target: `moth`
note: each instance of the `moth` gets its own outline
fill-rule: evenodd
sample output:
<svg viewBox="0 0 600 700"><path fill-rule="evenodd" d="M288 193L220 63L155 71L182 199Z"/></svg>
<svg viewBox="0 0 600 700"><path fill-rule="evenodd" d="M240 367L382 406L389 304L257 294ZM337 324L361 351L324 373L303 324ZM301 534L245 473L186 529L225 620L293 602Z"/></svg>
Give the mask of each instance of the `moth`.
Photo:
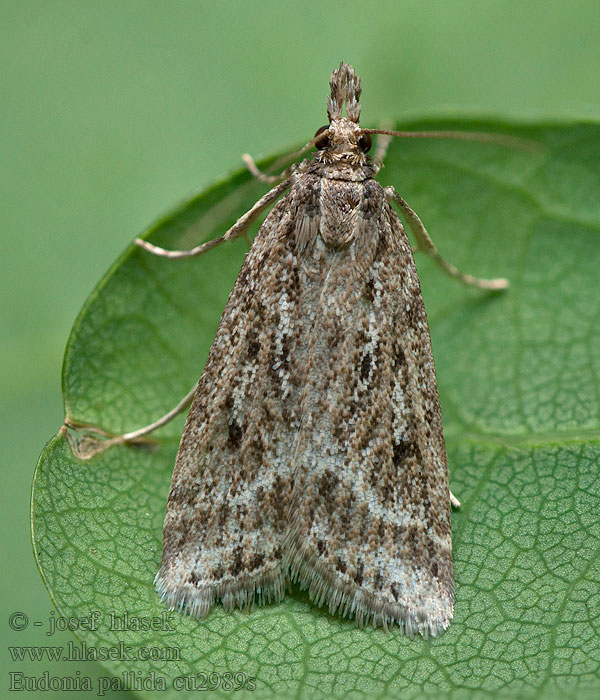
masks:
<svg viewBox="0 0 600 700"><path fill-rule="evenodd" d="M293 581L306 590L314 603L357 622L387 628L397 624L405 634L436 635L449 626L453 612L454 586L449 505L459 505L449 489L448 468L429 329L411 246L393 204L397 206L415 235L419 249L432 256L448 274L485 289L506 288L505 279L483 280L464 274L441 258L418 216L392 186L383 188L376 180L390 136L444 136L493 140L489 135L458 132L399 132L359 127L361 83L353 68L344 63L331 75L327 122L307 145L316 147L312 156L290 166L279 178L265 175L246 157L250 170L261 179L278 183L223 235L188 251L168 251L140 239L135 242L150 252L170 258L197 255L247 232L252 222L273 203L248 252L226 306L188 414L175 465L164 524L162 561L154 584L168 606L201 619L220 601L227 610L280 601ZM369 155L372 133L385 137L373 158ZM171 418L178 408L132 438Z"/></svg>

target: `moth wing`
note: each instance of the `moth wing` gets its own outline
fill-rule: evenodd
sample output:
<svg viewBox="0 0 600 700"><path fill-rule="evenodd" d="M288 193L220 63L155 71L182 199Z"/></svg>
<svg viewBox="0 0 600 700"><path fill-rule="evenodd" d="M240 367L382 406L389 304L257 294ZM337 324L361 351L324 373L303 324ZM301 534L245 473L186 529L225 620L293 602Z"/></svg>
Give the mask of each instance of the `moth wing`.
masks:
<svg viewBox="0 0 600 700"><path fill-rule="evenodd" d="M273 208L261 227L243 265L225 309L186 422L172 478L163 533L163 556L155 584L167 605L203 618L218 599L227 607L248 607L254 602L282 599L287 576L282 567L282 544L292 486L289 456L293 437L297 387L290 383L288 361L290 336L294 333L298 293L290 232L294 225L285 197Z"/></svg>
<svg viewBox="0 0 600 700"><path fill-rule="evenodd" d="M293 576L317 604L328 604L330 611L353 617L359 622L385 626L397 622L408 635L417 632L434 635L448 626L453 612L453 581L447 461L428 324L412 254L400 221L387 202L378 202L379 215L362 221L362 239L356 240L354 254L351 248L329 250L323 259L323 271L317 282L323 286L312 297L320 299L307 356L306 385L301 407L302 423L295 446L294 492L290 508L290 526L285 539L285 558Z"/></svg>

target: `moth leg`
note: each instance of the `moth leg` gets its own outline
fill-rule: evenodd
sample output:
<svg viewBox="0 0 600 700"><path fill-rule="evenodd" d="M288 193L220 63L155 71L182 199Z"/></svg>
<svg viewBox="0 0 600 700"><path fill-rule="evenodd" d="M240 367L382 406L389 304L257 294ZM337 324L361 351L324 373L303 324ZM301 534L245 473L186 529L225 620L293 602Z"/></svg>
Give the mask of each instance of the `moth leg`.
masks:
<svg viewBox="0 0 600 700"><path fill-rule="evenodd" d="M290 173L299 166L295 161L314 145L316 136L298 150L284 155L276 160L270 167L275 170L288 164L279 175L270 175L260 170L251 155L247 154L242 154L242 159L253 176L262 182L269 183L274 183L284 178L288 178Z"/></svg>
<svg viewBox="0 0 600 700"><path fill-rule="evenodd" d="M168 423L189 407L197 389L198 382L193 387L174 408L169 411L160 418L148 425L133 431L120 435L114 435L94 426L76 423L67 418L64 426L67 438L75 455L82 459L88 459L112 446L140 442L147 435ZM82 431L80 436L74 435L67 430L69 429Z"/></svg>
<svg viewBox="0 0 600 700"><path fill-rule="evenodd" d="M493 290L505 289L509 284L508 280L503 278L491 279L482 279L461 272L453 265L442 258L437 251L436 247L420 219L403 198L391 186L384 189L388 201L394 201L398 206L404 215L417 240L417 249L431 256L440 267L448 274L466 284L484 289Z"/></svg>
<svg viewBox="0 0 600 700"><path fill-rule="evenodd" d="M378 134L377 137L376 148L372 156L373 162L373 166L375 169L375 173L379 172L383 166L383 162L387 154L388 149L393 137L388 134ZM387 124L382 124L381 129L391 129L393 125Z"/></svg>
<svg viewBox="0 0 600 700"><path fill-rule="evenodd" d="M153 254L172 259L185 258L198 256L228 240L232 240L246 233L251 225L265 209L269 207L291 184L291 180L288 178L273 188L255 203L253 207L240 217L232 227L223 235L199 245L189 250L168 250L148 242L140 238L135 238L135 244Z"/></svg>
<svg viewBox="0 0 600 700"><path fill-rule="evenodd" d="M260 170L250 154L243 154L242 159L250 173L261 182L268 183L277 183L284 177L285 171L278 175L269 175Z"/></svg>
<svg viewBox="0 0 600 700"><path fill-rule="evenodd" d="M449 493L451 505L456 508L460 508L461 507L461 503L451 491Z"/></svg>

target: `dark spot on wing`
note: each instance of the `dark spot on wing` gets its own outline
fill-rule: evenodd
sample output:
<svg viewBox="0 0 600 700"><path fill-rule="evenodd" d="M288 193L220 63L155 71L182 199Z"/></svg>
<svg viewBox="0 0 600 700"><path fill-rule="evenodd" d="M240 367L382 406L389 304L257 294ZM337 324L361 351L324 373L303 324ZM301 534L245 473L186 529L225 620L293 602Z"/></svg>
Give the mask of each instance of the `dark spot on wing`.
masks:
<svg viewBox="0 0 600 700"><path fill-rule="evenodd" d="M237 576L243 568L243 546L238 546L235 551L233 561L229 569L231 576Z"/></svg>
<svg viewBox="0 0 600 700"><path fill-rule="evenodd" d="M397 343L393 366L397 369L401 367L405 367L407 363L405 355L403 350Z"/></svg>
<svg viewBox="0 0 600 700"><path fill-rule="evenodd" d="M233 449L239 448L243 434L242 428L241 428L234 419L229 425L229 442Z"/></svg>
<svg viewBox="0 0 600 700"><path fill-rule="evenodd" d="M194 486L180 485L173 482L169 495L169 501L175 503L185 505L192 508L196 503L198 496L198 491Z"/></svg>
<svg viewBox="0 0 600 700"><path fill-rule="evenodd" d="M360 373L360 377L362 381L366 381L369 376L371 367L372 357L370 353L364 354L361 364Z"/></svg>
<svg viewBox="0 0 600 700"><path fill-rule="evenodd" d="M354 577L354 582L359 586L361 585L363 581L364 567L364 562L360 561L357 567L357 570Z"/></svg>
<svg viewBox="0 0 600 700"><path fill-rule="evenodd" d="M255 553L253 556L249 566L249 570L252 571L262 566L264 562L264 558L265 558L263 553Z"/></svg>
<svg viewBox="0 0 600 700"><path fill-rule="evenodd" d="M249 359L255 358L258 354L260 350L260 342L255 339L249 341L247 350L248 358Z"/></svg>
<svg viewBox="0 0 600 700"><path fill-rule="evenodd" d="M335 473L329 470L323 473L317 480L317 486L319 494L325 502L329 501L332 492L338 484L339 480Z"/></svg>
<svg viewBox="0 0 600 700"><path fill-rule="evenodd" d="M229 515L229 505L227 501L224 501L219 509L218 508L217 521L220 529L222 532L224 528Z"/></svg>
<svg viewBox="0 0 600 700"><path fill-rule="evenodd" d="M393 443L393 464L397 467L401 466L407 459L415 455L415 447L414 443L406 441L401 441L399 444Z"/></svg>
<svg viewBox="0 0 600 700"><path fill-rule="evenodd" d="M378 569L375 574L374 581L374 588L377 590L381 590L383 578L380 569Z"/></svg>
<svg viewBox="0 0 600 700"><path fill-rule="evenodd" d="M374 302L375 296L375 287L373 277L369 277L365 285L365 288L363 294L366 299L372 303Z"/></svg>

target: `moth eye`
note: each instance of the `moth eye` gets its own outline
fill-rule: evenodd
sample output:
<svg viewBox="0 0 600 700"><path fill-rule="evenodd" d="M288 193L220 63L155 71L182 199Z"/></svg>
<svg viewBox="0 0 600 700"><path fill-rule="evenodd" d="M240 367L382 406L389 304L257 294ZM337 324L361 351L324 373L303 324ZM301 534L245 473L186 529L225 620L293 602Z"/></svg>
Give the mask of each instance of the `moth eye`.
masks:
<svg viewBox="0 0 600 700"><path fill-rule="evenodd" d="M371 149L372 145L372 140L370 134L363 134L359 137L358 142L359 148L366 153Z"/></svg>
<svg viewBox="0 0 600 700"><path fill-rule="evenodd" d="M314 146L319 150L323 149L330 145L330 137L329 133L325 133L329 131L329 125L324 125L318 129L315 133L314 138L322 134L322 136L315 141Z"/></svg>

